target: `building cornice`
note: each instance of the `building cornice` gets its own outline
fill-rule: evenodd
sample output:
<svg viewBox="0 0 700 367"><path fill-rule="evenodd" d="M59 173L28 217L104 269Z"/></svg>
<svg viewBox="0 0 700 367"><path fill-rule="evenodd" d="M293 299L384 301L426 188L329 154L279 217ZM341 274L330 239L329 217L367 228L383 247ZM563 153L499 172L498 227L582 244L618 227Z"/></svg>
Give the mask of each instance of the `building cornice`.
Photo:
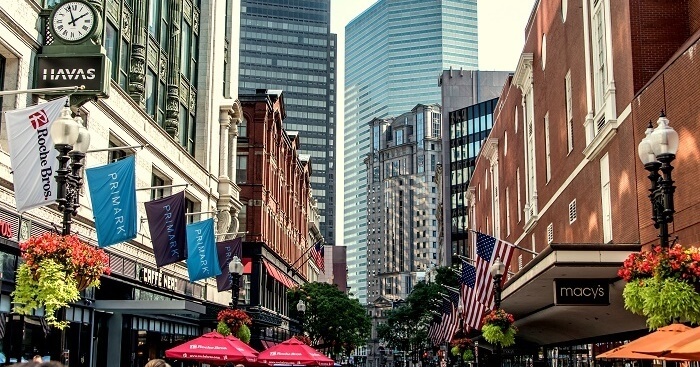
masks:
<svg viewBox="0 0 700 367"><path fill-rule="evenodd" d="M513 79L513 83L521 89L524 89L526 83L528 79L532 76L533 53L522 53L519 60Z"/></svg>

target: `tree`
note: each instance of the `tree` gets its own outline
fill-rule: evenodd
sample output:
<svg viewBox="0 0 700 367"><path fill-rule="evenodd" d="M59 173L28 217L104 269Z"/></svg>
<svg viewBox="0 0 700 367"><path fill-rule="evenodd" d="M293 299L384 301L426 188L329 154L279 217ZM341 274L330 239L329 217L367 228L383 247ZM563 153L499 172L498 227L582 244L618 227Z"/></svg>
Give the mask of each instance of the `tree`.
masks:
<svg viewBox="0 0 700 367"><path fill-rule="evenodd" d="M329 351L334 355L342 353L348 355L356 346L364 344L370 335L371 327L371 322L365 310L357 299L351 299L334 285L326 283L314 282L305 284L300 287L291 289L288 294L290 309L290 317L298 319L302 318L295 306L301 298L306 304L306 311L303 316L303 329L310 338L315 348Z"/></svg>
<svg viewBox="0 0 700 367"><path fill-rule="evenodd" d="M405 301L398 307L388 312L386 323L377 326L378 337L390 348L417 353L423 348L429 346L427 337L428 329L434 317L436 305L441 304L443 299L441 294L448 294L444 286L458 287L457 277L453 270L447 267L436 268L436 281L432 283L422 282L417 283Z"/></svg>

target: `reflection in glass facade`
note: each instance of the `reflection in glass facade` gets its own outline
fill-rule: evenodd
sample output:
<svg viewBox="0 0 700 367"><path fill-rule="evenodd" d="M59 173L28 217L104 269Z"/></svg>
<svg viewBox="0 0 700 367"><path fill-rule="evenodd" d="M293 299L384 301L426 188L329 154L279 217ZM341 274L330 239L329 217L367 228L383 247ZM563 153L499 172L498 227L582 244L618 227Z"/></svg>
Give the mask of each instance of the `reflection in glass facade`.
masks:
<svg viewBox="0 0 700 367"><path fill-rule="evenodd" d="M471 177L483 142L488 136L493 125L493 113L498 101L498 97L490 100L454 111L449 113L450 133L450 181L451 217L452 221L451 228L452 252L471 258L467 239L468 217L468 208L466 202L466 195Z"/></svg>
<svg viewBox="0 0 700 367"><path fill-rule="evenodd" d="M399 115L419 104L441 103L441 92L437 80L443 69L455 68L476 69L478 65L477 0L444 0L440 1L404 0L380 0L346 25L346 32L344 146L344 224L343 243L347 248L348 270L348 284L352 293L363 303L367 303L367 168L363 162L370 149L370 132L366 125L373 119ZM430 167L434 162L426 162Z"/></svg>
<svg viewBox="0 0 700 367"><path fill-rule="evenodd" d="M286 131L298 131L301 143L300 153L310 155L313 169L311 180L313 195L318 201L321 232L327 243L334 244L335 178L335 143L336 35L330 33L330 0L242 0L241 5L241 21L239 94L255 94L256 89L266 89L283 90L287 117L284 121Z"/></svg>

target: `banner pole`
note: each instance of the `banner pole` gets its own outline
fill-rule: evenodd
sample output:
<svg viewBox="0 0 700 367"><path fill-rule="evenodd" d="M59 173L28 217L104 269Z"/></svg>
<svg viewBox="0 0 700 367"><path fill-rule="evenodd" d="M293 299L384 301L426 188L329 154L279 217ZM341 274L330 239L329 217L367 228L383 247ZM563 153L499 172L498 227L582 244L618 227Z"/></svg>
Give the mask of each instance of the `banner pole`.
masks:
<svg viewBox="0 0 700 367"><path fill-rule="evenodd" d="M0 96L12 95L23 94L29 94L51 92L75 92L79 90L84 90L86 86L82 85L81 86L63 87L41 88L30 89L22 90L16 90L0 91Z"/></svg>

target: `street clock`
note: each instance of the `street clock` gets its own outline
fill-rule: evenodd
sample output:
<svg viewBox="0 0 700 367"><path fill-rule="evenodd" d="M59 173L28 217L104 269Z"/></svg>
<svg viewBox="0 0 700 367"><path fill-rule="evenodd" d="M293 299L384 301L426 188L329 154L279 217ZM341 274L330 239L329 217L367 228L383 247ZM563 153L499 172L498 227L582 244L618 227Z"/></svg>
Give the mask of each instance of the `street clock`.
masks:
<svg viewBox="0 0 700 367"><path fill-rule="evenodd" d="M98 16L94 8L89 4L85 2L77 0L72 0L63 3L55 7L50 16L49 21L51 31L55 38L64 43L73 44L80 43L90 38L96 31L98 27Z"/></svg>

